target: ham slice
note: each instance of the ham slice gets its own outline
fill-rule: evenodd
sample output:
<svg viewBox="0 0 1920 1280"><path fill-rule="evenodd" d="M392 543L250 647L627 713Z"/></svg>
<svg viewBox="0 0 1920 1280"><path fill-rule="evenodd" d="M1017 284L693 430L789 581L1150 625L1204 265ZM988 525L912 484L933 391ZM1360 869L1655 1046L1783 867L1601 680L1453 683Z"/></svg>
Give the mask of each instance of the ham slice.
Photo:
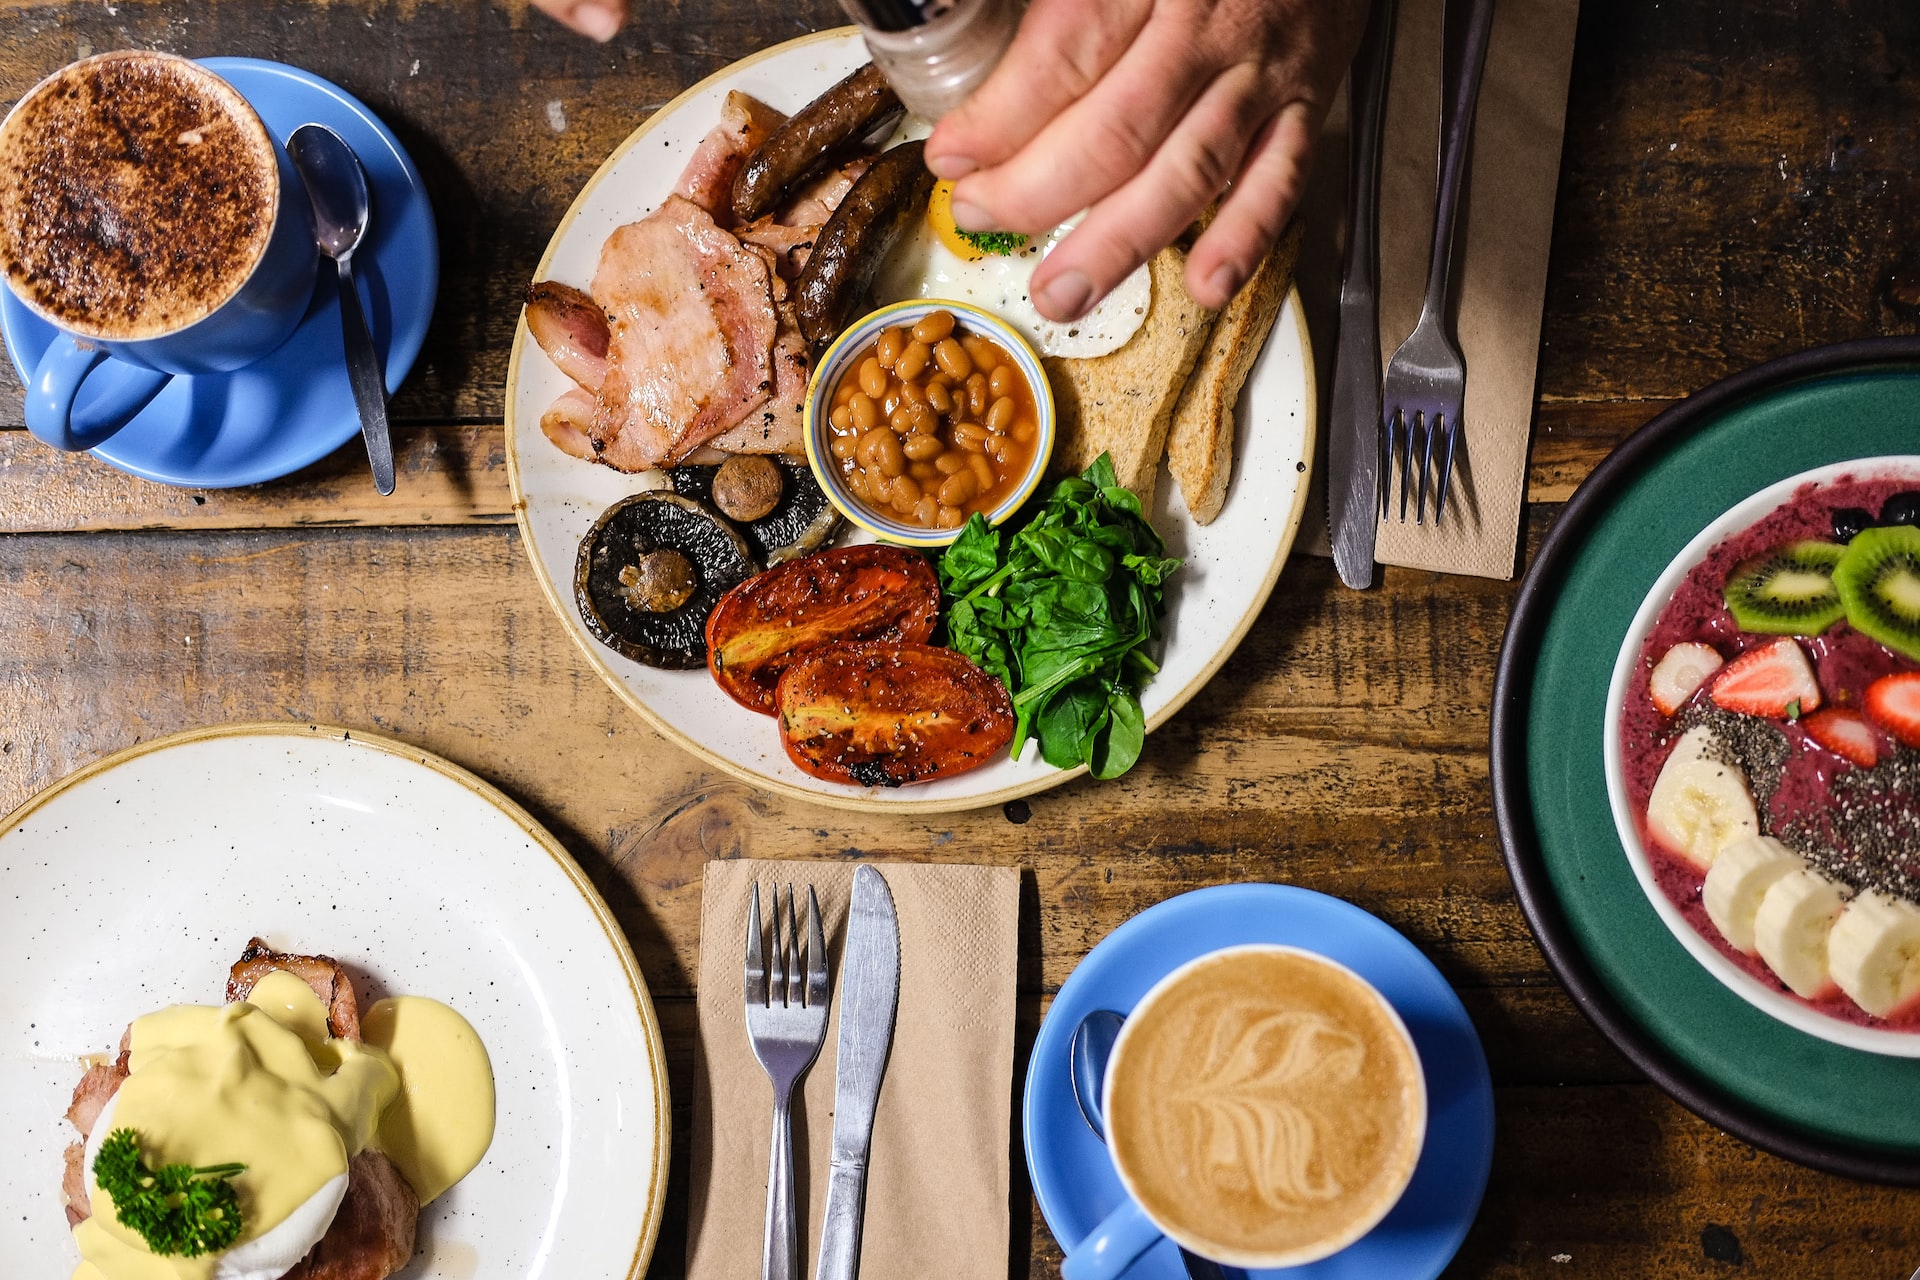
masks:
<svg viewBox="0 0 1920 1280"><path fill-rule="evenodd" d="M552 281L541 281L530 285L525 308L529 333L558 368L588 392L597 391L605 375L610 336L607 318L591 297L575 288Z"/></svg>
<svg viewBox="0 0 1920 1280"><path fill-rule="evenodd" d="M543 433L554 445L569 455L589 461L598 461L598 455L593 446L591 432L596 406L595 398L585 390L576 387L561 395L541 417L540 426Z"/></svg>
<svg viewBox="0 0 1920 1280"><path fill-rule="evenodd" d="M745 93L730 91L723 105L721 118L694 151L675 188L675 193L698 205L724 226L732 226L731 193L736 178L749 156L787 119L784 114Z"/></svg>
<svg viewBox="0 0 1920 1280"><path fill-rule="evenodd" d="M671 464L744 420L767 401L774 388L773 350L778 328L768 261L722 228L695 202L676 194L648 217L616 229L604 246L590 292L610 321L608 368L599 392L590 437L602 463L633 473Z"/></svg>
<svg viewBox="0 0 1920 1280"><path fill-rule="evenodd" d="M873 164L875 157L869 154L857 156L801 184L784 207L777 211L778 221L790 225L824 225L856 182Z"/></svg>
<svg viewBox="0 0 1920 1280"><path fill-rule="evenodd" d="M281 1280L382 1280L405 1266L414 1251L419 1205L417 1195L385 1154L369 1148L350 1159L346 1194L325 1234Z"/></svg>
<svg viewBox="0 0 1920 1280"><path fill-rule="evenodd" d="M254 936L230 970L225 995L227 1004L245 1000L257 982L271 972L283 970L304 981L326 1008L329 1033L334 1038L356 1040L361 1038L357 1000L349 977L342 966L330 957L275 952L260 938Z"/></svg>
<svg viewBox="0 0 1920 1280"><path fill-rule="evenodd" d="M777 305L778 329L773 352L774 385L768 401L736 426L711 440L711 446L727 453L804 455L805 450L803 422L812 358L791 303Z"/></svg>

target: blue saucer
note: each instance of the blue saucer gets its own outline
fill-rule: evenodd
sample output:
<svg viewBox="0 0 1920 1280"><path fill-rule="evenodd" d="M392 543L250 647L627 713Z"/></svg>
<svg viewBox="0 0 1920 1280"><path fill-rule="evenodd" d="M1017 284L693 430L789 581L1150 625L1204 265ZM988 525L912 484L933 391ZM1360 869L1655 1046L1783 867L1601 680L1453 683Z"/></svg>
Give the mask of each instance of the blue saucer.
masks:
<svg viewBox="0 0 1920 1280"><path fill-rule="evenodd" d="M266 359L232 374L175 378L134 420L91 453L124 471L161 483L207 488L251 485L284 476L322 458L359 434L359 420L346 369L337 290L332 263L322 258L314 300L294 336ZM209 58L202 63L234 84L282 144L297 126L313 121L329 126L355 150L367 174L371 200L371 228L353 260L366 314L382 356L387 389L394 392L414 364L431 318L438 282L438 246L433 213L418 171L390 130L362 104L330 83L306 71L256 58ZM0 289L0 331L24 383L55 336L53 328L27 310L8 290Z"/></svg>
<svg viewBox="0 0 1920 1280"><path fill-rule="evenodd" d="M1085 1014L1101 1008L1127 1013L1157 980L1190 959L1224 946L1249 943L1288 943L1329 956L1363 975L1391 1001L1412 1033L1426 1076L1430 1122L1420 1161L1403 1199L1374 1231L1344 1251L1313 1265L1248 1273L1259 1280L1434 1280L1456 1254L1478 1210L1489 1177L1493 1144L1493 1099L1486 1057L1461 1001L1430 961L1390 926L1347 902L1291 886L1246 883L1199 890L1162 902L1125 923L1095 947L1061 987L1038 1033L1027 1078L1023 1111L1026 1152L1035 1194L1048 1225L1062 1245L1080 1242L1119 1203L1122 1192L1103 1145L1085 1124L1074 1100L1068 1068L1071 1036ZM1164 1239L1130 1269L1132 1280L1180 1280L1185 1274L1176 1247Z"/></svg>

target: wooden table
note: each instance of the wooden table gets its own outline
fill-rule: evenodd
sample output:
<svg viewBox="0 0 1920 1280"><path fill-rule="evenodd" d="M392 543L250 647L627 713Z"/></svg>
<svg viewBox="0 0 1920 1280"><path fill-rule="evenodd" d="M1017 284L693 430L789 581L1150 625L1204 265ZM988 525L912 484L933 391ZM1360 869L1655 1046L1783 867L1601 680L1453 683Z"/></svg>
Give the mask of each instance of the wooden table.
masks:
<svg viewBox="0 0 1920 1280"><path fill-rule="evenodd" d="M284 59L339 82L389 120L427 175L442 225L444 272L437 316L418 367L396 400L399 495L377 498L358 441L296 477L250 490L200 492L159 487L31 441L11 371L0 379L0 811L104 753L181 728L242 719L330 721L398 736L473 769L514 795L569 847L613 903L646 972L668 1037L678 1133L686 1133L701 865L729 856L998 860L1024 869L1019 1044L1028 1046L1051 994L1093 944L1131 914L1184 889L1233 880L1290 881L1348 898L1404 930L1458 986L1486 1043L1497 1087L1499 1138L1487 1203L1450 1276L1907 1276L1920 1261L1920 1193L1850 1183L1753 1151L1668 1101L1595 1032L1554 982L1514 901L1497 847L1488 788L1488 703L1513 584L1392 571L1369 593L1345 591L1326 561L1296 556L1239 655L1199 698L1150 739L1141 766L1117 785L1081 782L1004 809L938 819L875 819L771 799L668 746L618 701L581 659L539 593L511 515L502 446L502 390L521 289L571 196L633 125L688 84L770 41L840 21L832 2L638 4L648 18L605 49L563 33L521 3L0 0L0 96L8 100L78 53L130 46ZM1904 0L1595 0L1579 32L1545 322L1526 540L1529 554L1572 489L1613 445L1672 399L1759 359L1833 340L1913 330L1920 273L1920 9ZM1014 1205L1014 1274L1054 1275L1059 1253L1022 1187ZM653 1275L680 1274L685 1141Z"/></svg>

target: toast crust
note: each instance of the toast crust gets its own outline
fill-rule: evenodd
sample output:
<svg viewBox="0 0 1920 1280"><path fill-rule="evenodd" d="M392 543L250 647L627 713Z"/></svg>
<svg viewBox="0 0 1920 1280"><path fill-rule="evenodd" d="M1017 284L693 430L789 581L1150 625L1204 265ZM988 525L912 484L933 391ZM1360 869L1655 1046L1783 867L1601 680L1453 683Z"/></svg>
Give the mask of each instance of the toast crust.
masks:
<svg viewBox="0 0 1920 1280"><path fill-rule="evenodd" d="M1205 525L1217 517L1224 504L1232 469L1236 403L1280 311L1292 279L1302 240L1303 223L1296 217L1250 279L1222 311L1207 340L1206 347L1179 398L1170 423L1167 439L1167 465L1195 522Z"/></svg>

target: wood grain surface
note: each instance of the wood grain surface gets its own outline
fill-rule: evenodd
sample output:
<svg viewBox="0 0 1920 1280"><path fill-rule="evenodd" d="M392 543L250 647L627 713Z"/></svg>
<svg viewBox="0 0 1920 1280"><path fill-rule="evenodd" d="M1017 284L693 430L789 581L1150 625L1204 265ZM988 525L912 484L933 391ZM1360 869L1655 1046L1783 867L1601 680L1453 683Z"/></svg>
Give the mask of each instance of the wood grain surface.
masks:
<svg viewBox="0 0 1920 1280"><path fill-rule="evenodd" d="M0 372L0 812L76 767L134 742L205 723L245 719L323 720L374 729L439 753L500 785L564 841L612 902L654 991L668 1039L678 1133L686 1133L701 865L728 856L999 861L1024 869L1019 1043L1028 1047L1050 995L1094 943L1135 912L1182 890L1226 881L1283 880L1346 897L1405 931L1459 989L1486 1043L1496 1082L1499 1131L1491 1189L1451 1277L1907 1277L1920 1263L1920 1195L1817 1174L1744 1146L1667 1100L1597 1034L1555 983L1520 914L1500 860L1487 783L1488 700L1514 585L1391 570L1372 592L1344 591L1327 562L1297 556L1235 660L1148 744L1140 766L1117 784L1082 782L1000 809L935 819L862 817L769 798L670 747L628 711L586 665L540 595L513 523L500 431L505 371L521 290L571 196L632 126L689 83L774 40L840 21L830 0L642 4L634 27L604 48L566 34L518 3L0 0L0 100L83 52L133 46L290 60L340 83L390 121L427 176L444 241L442 294L419 366L394 402L400 493L379 500L355 444L288 480L240 491L169 490L39 446L21 430L21 389ZM1895 286L1920 274L1920 12L1910 0L1592 0L1579 31L1545 321L1526 548L1530 555L1575 486L1618 441L1674 399L1757 360L1833 340L1917 330ZM1014 1204L1014 1276L1056 1275L1059 1253L1021 1183ZM681 1273L684 1142L654 1276Z"/></svg>

